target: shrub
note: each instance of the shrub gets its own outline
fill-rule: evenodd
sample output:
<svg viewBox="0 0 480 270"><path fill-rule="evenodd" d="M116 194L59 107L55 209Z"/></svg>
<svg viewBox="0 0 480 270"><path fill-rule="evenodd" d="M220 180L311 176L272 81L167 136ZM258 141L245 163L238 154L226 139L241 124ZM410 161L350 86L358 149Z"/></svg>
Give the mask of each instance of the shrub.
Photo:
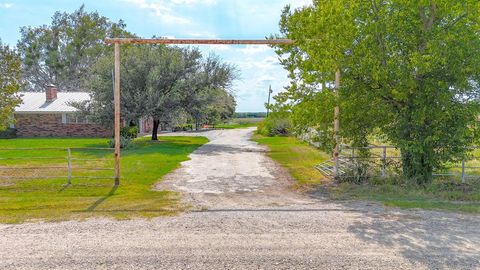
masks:
<svg viewBox="0 0 480 270"><path fill-rule="evenodd" d="M183 125L178 125L173 127L172 130L173 132L184 131L193 130L193 125L191 124L181 124Z"/></svg>
<svg viewBox="0 0 480 270"><path fill-rule="evenodd" d="M288 135L292 126L290 121L288 118L284 117L273 116L265 119L266 120L258 125L258 130L260 134L267 136L274 136L281 135L283 136Z"/></svg>
<svg viewBox="0 0 480 270"><path fill-rule="evenodd" d="M127 148L132 140L131 138L123 136L121 136L120 139L120 148ZM115 146L115 139L112 139L108 141L108 143L110 148L114 148Z"/></svg>
<svg viewBox="0 0 480 270"><path fill-rule="evenodd" d="M16 135L17 130L13 128L7 128L6 130L0 131L0 139L9 139L18 137Z"/></svg>
<svg viewBox="0 0 480 270"><path fill-rule="evenodd" d="M133 139L137 138L139 131L138 127L134 126L132 127L128 126L126 127L122 127L120 131L121 136L126 138Z"/></svg>

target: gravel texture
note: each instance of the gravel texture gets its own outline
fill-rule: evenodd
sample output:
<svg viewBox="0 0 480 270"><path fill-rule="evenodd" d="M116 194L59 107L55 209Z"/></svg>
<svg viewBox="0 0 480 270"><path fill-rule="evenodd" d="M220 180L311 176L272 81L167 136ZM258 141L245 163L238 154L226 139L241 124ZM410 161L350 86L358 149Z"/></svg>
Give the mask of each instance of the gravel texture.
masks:
<svg viewBox="0 0 480 270"><path fill-rule="evenodd" d="M251 129L203 132L212 141L198 149L182 167L168 176L166 180L155 188L179 190L185 194L185 202L193 206L192 211L173 217L119 221L108 219L91 219L83 222L75 221L52 223L30 223L15 225L0 225L0 269L480 269L480 216L442 212L385 208L375 203L355 202L333 202L325 199L296 194L287 188L292 182L284 170L265 157L263 148L248 140Z"/></svg>
<svg viewBox="0 0 480 270"><path fill-rule="evenodd" d="M173 133L180 136L207 136L209 142L190 155L190 160L182 163L182 167L166 176L163 181L156 185L156 189L162 189L175 190L184 193L185 202L193 206L197 209L212 209L230 207L238 208L280 206L314 203L313 200L289 190L293 182L287 171L265 155L266 148L250 140L251 135L255 128L248 129L216 130L198 132Z"/></svg>

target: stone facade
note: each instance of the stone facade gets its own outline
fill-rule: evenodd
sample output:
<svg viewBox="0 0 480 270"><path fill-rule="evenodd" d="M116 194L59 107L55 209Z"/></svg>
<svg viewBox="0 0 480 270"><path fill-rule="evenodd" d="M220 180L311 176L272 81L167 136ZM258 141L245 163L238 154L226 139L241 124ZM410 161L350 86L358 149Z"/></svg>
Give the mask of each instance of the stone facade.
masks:
<svg viewBox="0 0 480 270"><path fill-rule="evenodd" d="M28 114L15 114L15 126L17 130L17 136L20 137L110 137L113 135L113 131L105 128L97 124L80 124L62 123L62 114L36 114L30 113Z"/></svg>

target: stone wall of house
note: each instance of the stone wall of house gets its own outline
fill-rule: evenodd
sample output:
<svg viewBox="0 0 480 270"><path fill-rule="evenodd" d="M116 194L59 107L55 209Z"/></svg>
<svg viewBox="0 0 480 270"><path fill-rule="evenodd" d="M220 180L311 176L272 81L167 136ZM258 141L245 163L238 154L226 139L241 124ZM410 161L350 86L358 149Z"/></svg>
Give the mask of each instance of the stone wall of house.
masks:
<svg viewBox="0 0 480 270"><path fill-rule="evenodd" d="M17 131L17 136L20 137L110 137L113 135L113 131L105 128L97 124L62 124L62 114L15 114L15 124Z"/></svg>

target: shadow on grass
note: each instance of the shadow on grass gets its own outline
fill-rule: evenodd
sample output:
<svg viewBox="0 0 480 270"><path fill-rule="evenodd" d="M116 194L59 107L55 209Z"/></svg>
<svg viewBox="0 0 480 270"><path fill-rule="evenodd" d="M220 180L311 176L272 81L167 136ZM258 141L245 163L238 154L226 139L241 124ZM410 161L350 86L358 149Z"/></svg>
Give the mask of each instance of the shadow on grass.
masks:
<svg viewBox="0 0 480 270"><path fill-rule="evenodd" d="M113 186L112 188L106 196L102 197L96 201L90 206L84 211L86 212L93 212L96 208L110 197L114 195L115 192L118 188L118 186Z"/></svg>

